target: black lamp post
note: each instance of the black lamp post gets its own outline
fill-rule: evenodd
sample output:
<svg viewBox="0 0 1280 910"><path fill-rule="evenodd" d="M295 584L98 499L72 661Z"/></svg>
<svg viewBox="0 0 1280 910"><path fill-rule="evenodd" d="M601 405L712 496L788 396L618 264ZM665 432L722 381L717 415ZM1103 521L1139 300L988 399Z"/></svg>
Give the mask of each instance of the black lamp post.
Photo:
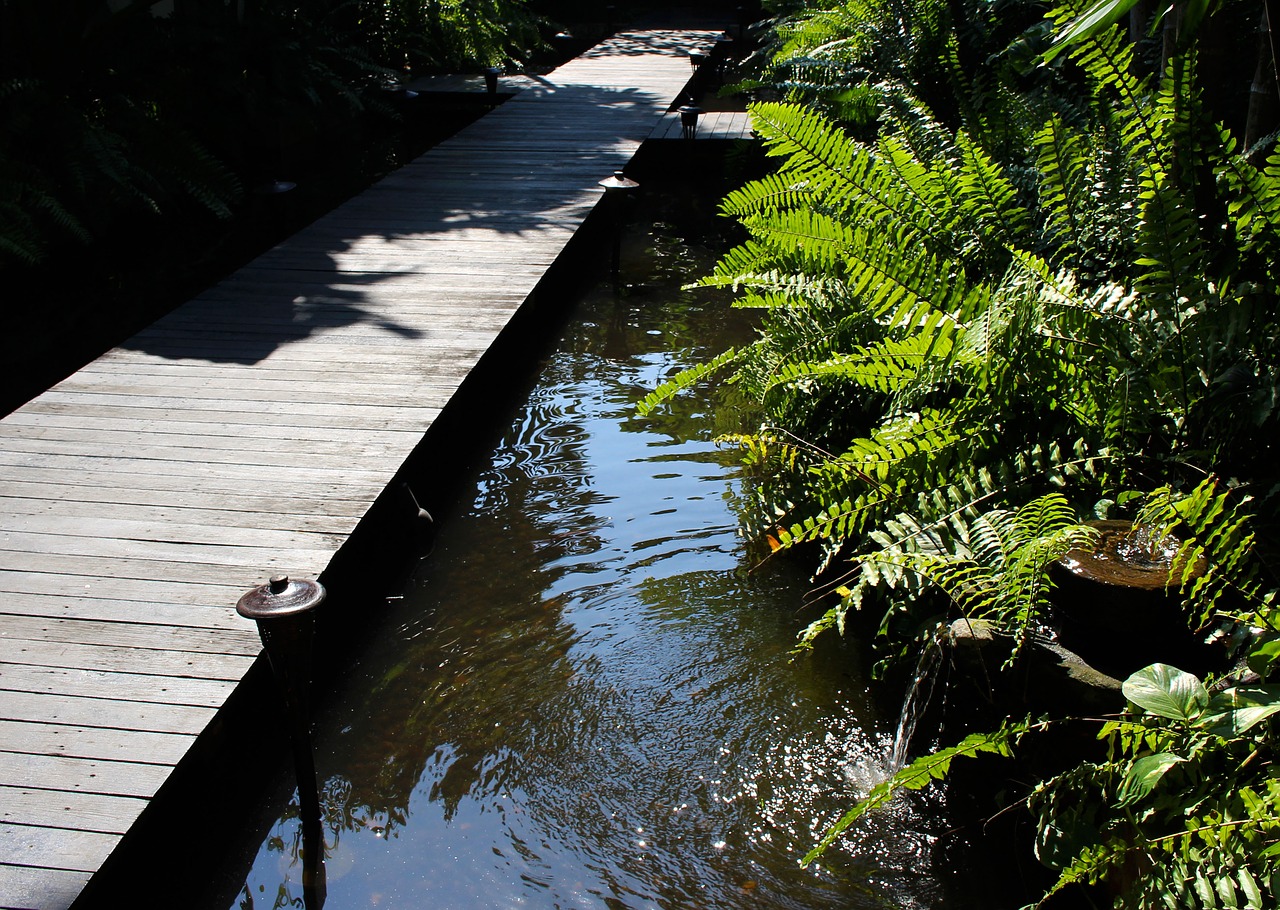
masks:
<svg viewBox="0 0 1280 910"><path fill-rule="evenodd" d="M696 138L699 117L703 112L703 110L693 105L687 105L679 108L681 121L683 138L688 139Z"/></svg>
<svg viewBox="0 0 1280 910"><path fill-rule="evenodd" d="M611 261L611 275L616 284L620 267L620 251L622 230L625 218L625 201L634 194L639 186L638 182L626 177L620 169L609 177L599 181L599 185L605 189L606 204L611 208L614 221L614 231Z"/></svg>
<svg viewBox="0 0 1280 910"><path fill-rule="evenodd" d="M238 614L255 621L284 703L297 780L303 835L303 887L306 910L318 910L323 905L325 894L320 806L312 746L309 695L314 634L314 609L324 601L327 592L317 581L292 581L288 576L278 575L241 597L237 604Z"/></svg>

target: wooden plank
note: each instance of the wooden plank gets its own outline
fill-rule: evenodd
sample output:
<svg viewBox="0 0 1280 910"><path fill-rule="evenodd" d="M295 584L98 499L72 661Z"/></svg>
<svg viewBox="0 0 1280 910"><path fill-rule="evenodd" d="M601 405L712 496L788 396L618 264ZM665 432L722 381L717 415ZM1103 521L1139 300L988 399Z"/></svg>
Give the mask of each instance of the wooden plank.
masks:
<svg viewBox="0 0 1280 910"><path fill-rule="evenodd" d="M121 540L112 538L106 528L98 535L26 534L0 534L0 568L19 571L58 567L63 562L62 557L103 561L105 565L90 567L70 574L109 574L113 572L112 563L117 563L123 578L131 571L156 571L168 564L172 569L186 568L196 572L226 568L272 566L286 563L323 565L337 548L305 546L325 538L319 534L291 541L288 547L241 546L238 541L240 529L214 529L216 533L198 541L133 539Z"/></svg>
<svg viewBox="0 0 1280 910"><path fill-rule="evenodd" d="M93 698L65 693L36 693L8 690L0 706L0 719L9 720L41 717L43 729L58 726L87 730L106 729L111 730L196 736L212 719L215 712L208 708L194 706L114 699Z"/></svg>
<svg viewBox="0 0 1280 910"><path fill-rule="evenodd" d="M36 908L69 906L84 888L91 876L91 872L33 868L0 863L0 906L9 910L32 910Z"/></svg>
<svg viewBox="0 0 1280 910"><path fill-rule="evenodd" d="M16 823L20 820L22 824L120 835L126 832L145 806L147 801L134 797L116 797L103 795L0 786L0 822Z"/></svg>
<svg viewBox="0 0 1280 910"><path fill-rule="evenodd" d="M99 394L126 394L151 396L172 395L201 399L265 401L307 401L328 391L340 404L359 404L377 407L404 405L412 407L424 390L437 391L450 388L454 380L438 375L419 377L404 375L400 383L372 381L368 376L357 382L346 381L344 374L308 377L299 373L282 380L267 373L256 377L250 382L238 382L226 371L207 371L202 375L170 375L117 371L78 374L74 381L62 384L62 390ZM251 444L263 449L265 440L260 437L246 440L246 448ZM391 436L398 441L404 437Z"/></svg>
<svg viewBox="0 0 1280 910"><path fill-rule="evenodd" d="M17 477L20 469L56 469L71 473L82 471L104 471L123 474L189 476L215 478L228 482L244 481L247 489L278 483L287 484L302 479L362 487L372 485L380 487L379 481L385 482L390 472L372 467L358 469L333 463L311 465L220 463L189 457L174 461L151 458L135 458L116 454L100 455L53 452L45 453L13 452L0 447L0 464L15 470L3 472ZM305 449L298 447L300 461Z"/></svg>
<svg viewBox="0 0 1280 910"><path fill-rule="evenodd" d="M304 549L296 544L288 548L239 547L231 540L213 539L196 543L160 541L119 541L104 537L13 534L0 543L0 572L41 572L78 576L97 576L141 579L178 576L196 578L207 584L234 583L234 579L258 571L283 572L288 567L295 569L322 566L334 551L325 549Z"/></svg>
<svg viewBox="0 0 1280 910"><path fill-rule="evenodd" d="M208 629L240 630L244 622L234 610L234 605L248 588L234 588L230 586L200 586L202 601L195 603L173 602L161 603L145 595L156 586L130 580L116 580L114 594L128 594L134 596L114 596L98 590L106 584L100 581L88 587L83 584L84 580L46 574L33 578L19 575L17 583L9 583L10 588L24 583L28 589L16 591L0 591L0 601L3 605L0 623L7 623L14 616L111 622L135 622L141 615L150 625ZM57 586L56 580L66 582L71 591L57 592L46 589ZM183 591L189 599L196 599L189 591Z"/></svg>
<svg viewBox="0 0 1280 910"><path fill-rule="evenodd" d="M0 776L8 785L53 790L59 792L84 793L151 798L171 772L164 765L78 758L64 755L43 755L0 750Z"/></svg>
<svg viewBox="0 0 1280 910"><path fill-rule="evenodd" d="M139 615L134 623L108 622L86 619L46 618L6 615L0 634L0 638L90 644L104 646L143 648L185 652L204 652L216 654L233 654L253 658L261 649L260 639L252 623L246 621L240 630L215 630L206 628L157 626L144 621L145 617ZM4 668L0 665L0 678L4 677Z"/></svg>
<svg viewBox="0 0 1280 910"><path fill-rule="evenodd" d="M363 501L308 499L283 495L260 494L250 498L231 500L225 494L190 490L150 490L141 484L110 489L88 486L76 487L72 493L62 484L0 480L0 495L10 513L15 515L56 514L69 517L112 515L124 520L147 521L171 520L192 525L347 534L363 510Z"/></svg>
<svg viewBox="0 0 1280 910"><path fill-rule="evenodd" d="M113 698L129 701L152 701L160 699L169 704L197 706L215 709L222 705L235 686L231 681L87 670L80 668L58 668L0 663L0 690L57 694L73 692L92 698Z"/></svg>
<svg viewBox="0 0 1280 910"><path fill-rule="evenodd" d="M252 509L263 500L313 497L327 495L336 503L344 501L369 503L380 489L372 490L372 484L348 482L343 478L320 478L313 472L288 478L273 478L269 484L254 484L252 477L228 477L208 472L185 479L180 473L147 475L144 471L117 475L108 464L99 469L84 464L74 470L52 465L10 465L0 470L9 480L0 484L6 488L13 484L45 484L54 493L68 498L88 496L91 491L98 491L108 502L113 492L128 490L145 490L147 483L161 496L167 493L180 497L179 502L194 501L200 494L220 494L229 504L228 508ZM117 491L107 492L101 486L114 482L120 487Z"/></svg>
<svg viewBox="0 0 1280 910"><path fill-rule="evenodd" d="M79 727L46 723L0 720L0 740L9 745L6 751L35 755L63 756L115 763L133 759L143 764L153 764L160 768L171 767L186 753L194 739L193 735L176 734L95 727Z"/></svg>
<svg viewBox="0 0 1280 910"><path fill-rule="evenodd" d="M102 671L140 673L159 676L192 677L210 680L239 680L254 662L252 658L241 655L169 651L154 649L125 648L63 642L45 642L20 639L0 638L0 663L5 663Z"/></svg>
<svg viewBox="0 0 1280 910"><path fill-rule="evenodd" d="M259 412L238 402L226 402L223 406L197 410L186 409L163 401L149 402L146 407L139 407L128 401L88 401L70 396L55 401L49 392L23 407L24 412L30 414L71 414L83 418L115 418L165 422L170 420L222 425L244 426L256 430L266 438L274 438L308 424L314 429L345 429L352 432L365 430L406 432L411 424L416 425L420 420L423 430L438 415L440 408L424 408L415 415L415 420L408 422L400 412L374 413L367 408L363 414L331 415L310 410L304 415L294 409L278 408L270 415L272 436L266 434L260 419L256 426L247 422Z"/></svg>
<svg viewBox="0 0 1280 910"><path fill-rule="evenodd" d="M99 867L119 841L119 837L98 832L59 828L41 828L10 824L0 824L0 854L7 865L86 872L93 872Z"/></svg>
<svg viewBox="0 0 1280 910"><path fill-rule="evenodd" d="M337 471L340 477L347 477L347 470L353 463L370 464L379 462L401 464L413 447L405 445L396 447L348 445L347 451L319 452L313 445L284 447L261 445L234 448L214 446L200 447L198 436L159 440L165 444L134 445L127 448L130 462L138 465L143 472L168 469L152 462L176 462L179 473L194 463L212 469L217 466L286 468L296 472ZM0 453L33 464L52 463L54 459L74 458L77 464L84 464L86 459L109 459L116 461L127 439L120 437L115 440L93 431L84 431L76 433L29 435L19 433L0 436ZM383 471L376 474L384 480L389 472Z"/></svg>
<svg viewBox="0 0 1280 910"><path fill-rule="evenodd" d="M259 439L279 442L280 434L269 432L276 427L274 417L288 418L279 425L288 426L288 419L305 420L320 410L319 406L326 404L317 393L295 401L279 402L251 400L252 408L242 400L207 401L192 397L172 396L149 396L140 402L127 395L68 391L56 387L41 395L45 406L68 404L82 410L97 408L122 407L142 412L146 416L159 416L148 412L157 411L168 413L197 413L206 409L218 414L255 412L271 419L271 426L261 427ZM422 421L425 427L441 409L442 402L434 405L416 403L406 406L365 406L334 404L318 416L326 418L335 425L359 425L366 420L373 428L404 427L408 421Z"/></svg>
<svg viewBox="0 0 1280 910"><path fill-rule="evenodd" d="M264 447L262 441L248 433L262 428L247 422L248 416L242 414L240 423L220 422L211 425L209 421L151 419L149 415L132 415L126 412L82 413L67 408L39 412L24 410L6 428L5 438L71 438L71 434L81 432L122 435L144 433L163 441L170 439L199 439L206 445L227 448L251 449ZM361 453L360 447L406 449L416 444L421 434L411 429L359 429L336 427L293 426L288 428L289 435L296 443L304 443L309 451L327 454L343 451ZM263 370L262 382L288 382L289 376L286 371Z"/></svg>
<svg viewBox="0 0 1280 910"><path fill-rule="evenodd" d="M296 577L316 576L325 566L313 559L295 560L284 554L273 554L261 560L247 558L233 559L218 562L191 560L178 561L107 558L76 554L30 553L0 549L0 591L7 584L16 582L13 576L22 575L20 590L61 593L80 584L88 591L102 592L104 588L113 589L116 583L143 582L156 578L181 574L184 578L183 584L192 584L186 578L199 579L199 583L229 587L237 585L237 580L261 575L287 574ZM55 579L67 580L70 584L60 585Z"/></svg>
<svg viewBox="0 0 1280 910"><path fill-rule="evenodd" d="M125 578L66 575L53 572L17 572L0 570L0 589L6 609L10 609L16 596L41 595L56 597L89 598L104 602L115 600L132 604L133 611L146 610L151 606L175 605L190 613L190 625L216 627L220 624L232 627L230 617L221 615L222 611L209 605L227 605L227 613L234 615L234 605L247 587L197 578L185 579L179 584L154 578ZM143 612L144 617L156 622L149 613Z"/></svg>
<svg viewBox="0 0 1280 910"><path fill-rule="evenodd" d="M6 513L0 513L0 548L14 535L94 538L108 536L118 541L137 541L158 542L177 539L207 540L215 535L228 538L238 545L261 548L290 547L301 541L312 541L316 549L337 550L347 536L343 533L314 531L295 527L267 528L257 519L229 526L210 512L206 523L186 522L187 515L173 510L152 510L149 521L134 516L132 510L115 505L94 507L92 503L54 511L48 501L14 500ZM34 502L44 508L34 513L26 511L27 504ZM128 556L138 555L131 547Z"/></svg>

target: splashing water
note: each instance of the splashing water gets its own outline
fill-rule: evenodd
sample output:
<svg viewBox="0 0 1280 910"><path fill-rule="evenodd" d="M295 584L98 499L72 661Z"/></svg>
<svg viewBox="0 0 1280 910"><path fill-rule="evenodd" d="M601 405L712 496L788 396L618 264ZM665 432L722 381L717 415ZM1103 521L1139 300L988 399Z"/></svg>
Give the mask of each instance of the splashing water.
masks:
<svg viewBox="0 0 1280 910"><path fill-rule="evenodd" d="M1131 532L1120 537L1114 543L1113 552L1120 559L1141 568L1169 568L1177 554L1179 546L1177 539L1168 535L1160 536L1154 528L1144 525L1135 525Z"/></svg>
<svg viewBox="0 0 1280 910"><path fill-rule="evenodd" d="M913 678L904 699L893 743L887 776L891 776L906 766L911 741L921 718L927 709L939 676L938 671L941 661L942 648L931 638L921 651Z"/></svg>

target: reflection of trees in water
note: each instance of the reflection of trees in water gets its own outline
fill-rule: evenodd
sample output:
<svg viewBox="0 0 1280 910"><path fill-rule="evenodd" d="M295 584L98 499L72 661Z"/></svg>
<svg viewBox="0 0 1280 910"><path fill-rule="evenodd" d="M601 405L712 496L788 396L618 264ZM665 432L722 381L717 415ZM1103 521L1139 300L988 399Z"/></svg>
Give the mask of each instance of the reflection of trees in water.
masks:
<svg viewBox="0 0 1280 910"><path fill-rule="evenodd" d="M295 897L290 890L287 882L280 882L271 905L271 910L284 910L284 908L297 908L297 910L303 910L305 903L303 897ZM252 890L246 885L238 896L237 905L241 910L255 910L259 906L255 902Z"/></svg>

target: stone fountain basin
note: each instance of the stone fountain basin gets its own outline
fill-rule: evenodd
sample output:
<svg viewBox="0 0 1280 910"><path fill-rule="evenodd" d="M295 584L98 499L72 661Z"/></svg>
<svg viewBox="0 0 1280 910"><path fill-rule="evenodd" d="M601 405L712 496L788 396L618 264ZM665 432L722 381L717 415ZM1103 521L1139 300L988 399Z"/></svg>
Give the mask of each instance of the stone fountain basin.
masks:
<svg viewBox="0 0 1280 910"><path fill-rule="evenodd" d="M1173 537L1154 542L1142 538L1130 520L1090 521L1100 534L1093 550L1072 550L1050 567L1055 586L1052 619L1060 634L1063 645L1103 672L1121 679L1148 664L1161 661L1195 672L1213 664L1220 655L1191 630L1178 593L1183 574L1181 567L1173 567L1180 542ZM1203 564L1192 567L1191 578L1205 571Z"/></svg>

